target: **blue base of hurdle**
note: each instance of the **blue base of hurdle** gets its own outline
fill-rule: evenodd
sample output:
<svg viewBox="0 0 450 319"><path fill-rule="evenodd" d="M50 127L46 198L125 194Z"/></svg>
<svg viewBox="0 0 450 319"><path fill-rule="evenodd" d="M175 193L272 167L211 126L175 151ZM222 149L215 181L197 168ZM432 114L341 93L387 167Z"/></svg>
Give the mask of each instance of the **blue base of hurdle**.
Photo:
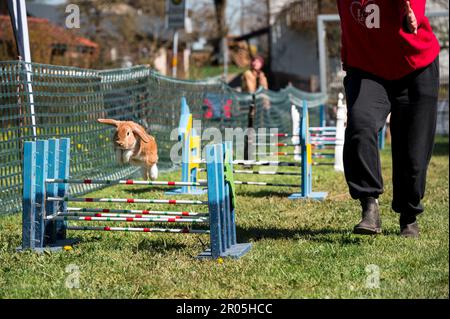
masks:
<svg viewBox="0 0 450 319"><path fill-rule="evenodd" d="M47 246L41 247L37 247L33 248L33 251L37 253L52 252L60 251L64 249L65 246L72 246L76 244L80 243L81 240L77 238L67 238L69 239L57 240L56 242L47 244ZM31 249L29 248L24 248L20 246L16 248L16 252L21 252L28 251Z"/></svg>
<svg viewBox="0 0 450 319"><path fill-rule="evenodd" d="M179 189L175 189L168 191L165 192L166 195L200 195L207 194L208 192L207 188L198 188L187 192L182 190L184 189L182 188L177 188Z"/></svg>
<svg viewBox="0 0 450 319"><path fill-rule="evenodd" d="M220 255L220 257L227 258L237 259L241 257L247 253L251 249L252 245L251 243L245 243L241 244L237 244L233 245ZM210 248L209 250L208 248L207 250L200 254L195 258L199 259L213 259Z"/></svg>
<svg viewBox="0 0 450 319"><path fill-rule="evenodd" d="M311 193L306 196L305 196L300 193L295 193L289 196L288 198L292 200L305 199L309 199L322 201L323 200L327 197L328 193L326 192L311 192Z"/></svg>

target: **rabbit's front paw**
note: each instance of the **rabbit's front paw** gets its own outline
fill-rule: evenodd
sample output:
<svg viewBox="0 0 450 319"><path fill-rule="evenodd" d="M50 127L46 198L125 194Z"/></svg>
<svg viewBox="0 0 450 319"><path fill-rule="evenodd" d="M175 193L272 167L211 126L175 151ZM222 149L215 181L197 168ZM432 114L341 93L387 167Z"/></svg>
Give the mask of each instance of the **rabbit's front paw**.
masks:
<svg viewBox="0 0 450 319"><path fill-rule="evenodd" d="M158 169L156 164L155 164L151 167L150 172L150 176L151 180L156 180L158 177Z"/></svg>

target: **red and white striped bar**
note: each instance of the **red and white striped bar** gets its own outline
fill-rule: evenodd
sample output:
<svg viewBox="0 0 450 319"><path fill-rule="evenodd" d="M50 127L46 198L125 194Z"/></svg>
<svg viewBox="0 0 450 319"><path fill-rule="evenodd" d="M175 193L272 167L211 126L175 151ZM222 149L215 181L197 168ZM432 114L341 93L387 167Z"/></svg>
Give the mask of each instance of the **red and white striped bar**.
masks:
<svg viewBox="0 0 450 319"><path fill-rule="evenodd" d="M309 129L310 133L312 131L316 132L317 131L336 131L336 127L310 127Z"/></svg>
<svg viewBox="0 0 450 319"><path fill-rule="evenodd" d="M268 153L263 152L261 153L257 153L254 155L259 156L286 156L297 155L301 155L301 153L295 152L271 152L273 153L267 152Z"/></svg>
<svg viewBox="0 0 450 319"><path fill-rule="evenodd" d="M285 156L302 155L301 153L295 152L275 152L271 153L257 153L254 155L261 156ZM312 153L312 155L313 157L322 158L323 155L324 157L325 158L330 157L334 157L334 154L320 154Z"/></svg>
<svg viewBox="0 0 450 319"><path fill-rule="evenodd" d="M210 230L197 230L186 228L182 229L160 228L144 228L122 227L98 226L67 226L66 228L67 230L88 231L108 231L115 232L113 231L134 232L147 232L170 233L186 233L205 234L209 234Z"/></svg>
<svg viewBox="0 0 450 319"><path fill-rule="evenodd" d="M114 185L135 185L158 186L206 186L208 183L190 182L186 182L164 181L152 181L130 180L108 180L86 179L47 179L46 182L49 183L53 183L76 184L91 184Z"/></svg>
<svg viewBox="0 0 450 319"><path fill-rule="evenodd" d="M200 219L207 220L207 217L198 216L178 216L156 215L151 215L129 214L124 214L104 213L84 212L78 213L80 212L58 212L53 216L60 216L83 217L98 217L131 218L142 220L145 219L167 219L172 218L184 220L182 219Z"/></svg>
<svg viewBox="0 0 450 319"><path fill-rule="evenodd" d="M318 132L320 133L315 132L311 132L310 135L311 137L324 136L328 136L335 137L336 135L336 133L331 131L326 131L324 132Z"/></svg>
<svg viewBox="0 0 450 319"><path fill-rule="evenodd" d="M310 140L313 141L336 141L336 138L334 137L311 137Z"/></svg>
<svg viewBox="0 0 450 319"><path fill-rule="evenodd" d="M233 182L237 185L244 185L263 186L284 187L300 187L300 185L298 184L284 184L265 182L247 181L235 181Z"/></svg>
<svg viewBox="0 0 450 319"><path fill-rule="evenodd" d="M327 145L326 146L336 145L336 141L313 141L309 144L316 146L318 145L320 146L324 145L323 146Z"/></svg>
<svg viewBox="0 0 450 319"><path fill-rule="evenodd" d="M301 163L295 162L289 162L269 161L247 161L243 160L245 161L234 161L233 164L238 165L258 166L285 166L289 167L291 166L293 167L297 167L301 166Z"/></svg>
<svg viewBox="0 0 450 319"><path fill-rule="evenodd" d="M276 147L282 147L297 146L301 146L301 144L297 143L254 143L253 145L256 147L267 147L271 146Z"/></svg>
<svg viewBox="0 0 450 319"><path fill-rule="evenodd" d="M235 165L239 165L258 166L286 166L290 167L291 166L296 167L301 166L301 164L297 162L289 162L269 161L262 161L237 160L233 161L234 166ZM195 161L192 163L205 163L204 159L199 161Z"/></svg>
<svg viewBox="0 0 450 319"><path fill-rule="evenodd" d="M209 216L209 213L187 212L164 211L142 210L120 209L93 208L84 208L68 207L67 210L68 213L97 213L117 215L117 214L121 215L125 214L132 215L129 217L136 216L150 216L154 215L163 216L171 216L192 217L196 217Z"/></svg>
<svg viewBox="0 0 450 319"><path fill-rule="evenodd" d="M208 205L208 201L190 200L177 200L143 199L128 199L106 198L89 198L67 197L48 197L47 200L50 201L78 202L96 202L119 203L123 203L134 204L132 203L141 204L162 204L177 205L181 204L186 205Z"/></svg>
<svg viewBox="0 0 450 319"><path fill-rule="evenodd" d="M300 136L298 135L293 135L285 133L258 133L254 135L258 136L275 137L283 137Z"/></svg>
<svg viewBox="0 0 450 319"><path fill-rule="evenodd" d="M319 155L333 156L336 154L333 152L323 152L315 151L311 153L313 154L311 155L321 156Z"/></svg>
<svg viewBox="0 0 450 319"><path fill-rule="evenodd" d="M257 147L266 146L273 146L282 147L297 146L301 146L301 144L295 143L256 143L253 145Z"/></svg>
<svg viewBox="0 0 450 319"><path fill-rule="evenodd" d="M253 175L251 174L258 175L279 175L296 176L300 176L301 174L302 173L292 172L286 172L270 171L266 171L238 170L234 170L233 173L238 174L244 174ZM206 169L201 169L198 171L202 172L206 172Z"/></svg>
<svg viewBox="0 0 450 319"><path fill-rule="evenodd" d="M155 217L138 218L130 217L107 217L85 216L71 216L59 215L57 216L47 216L45 220L64 221L70 221L68 220L77 221L106 221L129 222L158 222L165 223L163 222L172 223L206 223L209 221L203 218L189 219L185 219L173 217L161 217L163 218Z"/></svg>
<svg viewBox="0 0 450 319"><path fill-rule="evenodd" d="M259 175L275 175L296 176L300 176L301 174L302 173L290 172L269 172L259 171L239 170L234 170L233 173L238 174ZM328 166L335 165L332 163L314 162L310 164L313 166ZM322 157L318 156L317 159L327 159L332 157ZM277 166L275 165L259 165L262 166ZM301 166L299 165L292 165L295 166Z"/></svg>
<svg viewBox="0 0 450 319"><path fill-rule="evenodd" d="M317 162L312 162L311 165L314 166L321 166L330 165L334 165L333 163ZM301 166L301 165L300 161L299 163L294 163L299 165L278 165L281 166ZM314 157L312 158L321 159L328 159L328 157L322 157L324 158L318 157ZM273 165L258 165L261 166L275 166ZM280 174L283 175L291 175L289 174ZM263 173L262 175L264 175Z"/></svg>
<svg viewBox="0 0 450 319"><path fill-rule="evenodd" d="M261 175L277 175L296 176L300 176L301 174L302 173L296 172L286 172L268 171L259 171L241 170L234 170L235 175L236 174Z"/></svg>
<svg viewBox="0 0 450 319"><path fill-rule="evenodd" d="M191 216L187 217L183 216L178 216L156 215L151 215L129 214L124 214L104 213L82 212L83 213L73 212L59 212L54 216L88 217L107 217L112 218L110 217L119 218L133 218L142 220L145 219L166 219L170 218L181 219L190 219L194 218L207 219L204 217L197 217Z"/></svg>
<svg viewBox="0 0 450 319"><path fill-rule="evenodd" d="M300 185L298 184L283 184L264 182L245 181L235 181L233 182L237 185L247 185L260 186L279 187L300 187Z"/></svg>
<svg viewBox="0 0 450 319"><path fill-rule="evenodd" d="M337 144L333 143L335 144L325 145L320 143L318 144L312 144L312 148L317 148L321 150L335 150L335 145Z"/></svg>

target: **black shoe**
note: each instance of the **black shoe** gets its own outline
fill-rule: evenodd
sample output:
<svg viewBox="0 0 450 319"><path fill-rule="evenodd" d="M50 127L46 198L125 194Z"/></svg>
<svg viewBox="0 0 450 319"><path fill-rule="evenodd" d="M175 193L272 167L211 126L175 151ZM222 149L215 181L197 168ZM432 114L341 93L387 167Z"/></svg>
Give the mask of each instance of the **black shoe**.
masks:
<svg viewBox="0 0 450 319"><path fill-rule="evenodd" d="M400 235L403 237L414 238L418 238L419 236L419 227L415 216L410 216L400 215Z"/></svg>
<svg viewBox="0 0 450 319"><path fill-rule="evenodd" d="M372 235L381 233L381 221L378 203L376 199L372 197L368 197L360 200L362 208L362 218L361 222L354 227L354 234L361 234Z"/></svg>

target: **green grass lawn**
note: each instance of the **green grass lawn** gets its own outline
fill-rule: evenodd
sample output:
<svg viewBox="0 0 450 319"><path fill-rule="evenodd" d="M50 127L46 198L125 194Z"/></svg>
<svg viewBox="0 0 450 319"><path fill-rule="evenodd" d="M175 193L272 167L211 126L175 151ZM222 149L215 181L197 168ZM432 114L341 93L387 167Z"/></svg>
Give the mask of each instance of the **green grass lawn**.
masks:
<svg viewBox="0 0 450 319"><path fill-rule="evenodd" d="M193 258L209 243L206 235L70 232L70 236L80 237L82 242L69 251L48 254L16 253L15 249L21 241L21 217L17 215L0 217L0 298L448 298L449 238L448 173L449 169L448 138L439 138L429 170L427 192L424 202L427 211L419 219L422 232L419 240L399 238L398 216L390 209L392 188L390 150L383 151L382 160L386 191L380 199L383 222L383 234L375 237L353 235L351 231L354 224L359 221L360 211L358 203L350 200L343 175L332 171L331 167L314 167L313 189L319 191L329 191L329 197L325 202L291 201L286 198L294 190L286 188L278 189L238 186L237 210L238 242L253 242L253 249L240 260L200 261ZM147 191L135 186L125 187L112 187L93 193L93 197L119 197L164 198L162 188ZM66 288L65 282L72 282L73 276L65 270L75 266L79 271L79 289ZM369 288L366 283L374 267L379 269L379 288ZM179 172L161 175L161 180L179 179ZM276 181L277 177L251 176L252 180ZM277 181L293 182L296 178L280 176ZM162 206L152 206L156 209L167 208ZM240 175L238 179L248 178Z"/></svg>

